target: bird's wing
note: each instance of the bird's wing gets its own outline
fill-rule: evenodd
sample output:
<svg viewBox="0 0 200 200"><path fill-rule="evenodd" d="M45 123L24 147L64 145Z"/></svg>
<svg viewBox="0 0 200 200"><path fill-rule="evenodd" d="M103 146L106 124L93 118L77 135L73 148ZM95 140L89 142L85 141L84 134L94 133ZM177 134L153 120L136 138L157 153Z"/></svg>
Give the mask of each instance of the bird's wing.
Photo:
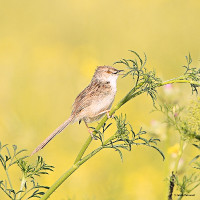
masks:
<svg viewBox="0 0 200 200"><path fill-rule="evenodd" d="M79 113L85 108L89 106L93 103L93 100L103 96L107 94L106 90L110 89L111 85L107 83L103 83L96 81L94 81L86 87L77 97L74 102L73 107L72 114L74 113L78 114Z"/></svg>

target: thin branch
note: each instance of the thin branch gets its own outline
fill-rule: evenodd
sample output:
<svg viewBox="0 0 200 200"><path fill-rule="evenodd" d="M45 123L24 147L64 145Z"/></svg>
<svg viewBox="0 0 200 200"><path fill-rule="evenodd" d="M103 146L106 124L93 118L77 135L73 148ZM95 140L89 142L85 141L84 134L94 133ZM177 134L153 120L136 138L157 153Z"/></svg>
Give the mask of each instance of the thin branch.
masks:
<svg viewBox="0 0 200 200"><path fill-rule="evenodd" d="M0 185L0 190L1 188L3 192L11 199L13 199L11 195L5 190L7 189L3 189Z"/></svg>
<svg viewBox="0 0 200 200"><path fill-rule="evenodd" d="M84 158L83 156L91 142L92 142L92 139L90 135L89 137L84 144L79 153L75 161L73 166L62 175L49 189L41 198L41 200L46 200L58 187L84 163L93 156L100 151L103 147L103 146L100 147L95 150L86 156ZM143 90L139 90L141 86L144 85L144 82L143 82L139 84L128 93L116 106L112 108L109 114L110 116L112 115L121 107L131 99L143 93L145 93L145 91ZM190 81L186 79L183 79L183 77L179 77L179 78L168 80L170 81L165 81L156 85L155 87L160 87L168 84L181 83L188 83L198 85L200 85L200 82ZM108 119L106 114L95 129L97 132L104 124ZM94 136L96 134L95 131L93 132ZM108 142L110 141L106 141L106 143ZM136 92L138 90L140 91Z"/></svg>
<svg viewBox="0 0 200 200"><path fill-rule="evenodd" d="M12 190L13 188L10 177L9 176L7 169L5 170L8 181L11 188Z"/></svg>
<svg viewBox="0 0 200 200"><path fill-rule="evenodd" d="M102 146L98 148L83 158L79 161L75 163L72 167L59 178L51 187L41 198L40 200L46 200L60 185L75 171L84 163L89 159L92 157L101 150L104 148Z"/></svg>
<svg viewBox="0 0 200 200"><path fill-rule="evenodd" d="M25 187L26 179L24 175L24 174L23 172L21 183L20 188L19 192L20 191L17 196L17 200L18 200L22 199L20 198L23 191L24 185Z"/></svg>

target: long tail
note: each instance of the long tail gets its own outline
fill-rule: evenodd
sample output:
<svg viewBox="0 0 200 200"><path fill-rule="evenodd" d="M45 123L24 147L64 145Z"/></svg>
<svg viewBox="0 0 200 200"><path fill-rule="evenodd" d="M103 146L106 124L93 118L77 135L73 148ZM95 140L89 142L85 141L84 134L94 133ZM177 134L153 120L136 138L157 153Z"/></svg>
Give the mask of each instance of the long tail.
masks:
<svg viewBox="0 0 200 200"><path fill-rule="evenodd" d="M35 149L31 154L30 156L31 156L46 146L51 140L65 128L67 127L72 120L72 117L71 117L62 124L52 133Z"/></svg>

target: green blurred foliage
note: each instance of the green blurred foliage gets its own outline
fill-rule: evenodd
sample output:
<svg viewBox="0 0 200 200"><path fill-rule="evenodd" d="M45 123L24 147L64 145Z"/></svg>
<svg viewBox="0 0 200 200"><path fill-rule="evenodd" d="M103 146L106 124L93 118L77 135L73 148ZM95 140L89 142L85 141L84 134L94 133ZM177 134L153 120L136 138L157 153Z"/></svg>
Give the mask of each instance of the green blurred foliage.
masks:
<svg viewBox="0 0 200 200"><path fill-rule="evenodd" d="M190 52L195 61L199 59L200 43L199 37L200 33L200 3L196 0L191 1L185 0L156 0L150 1L146 0L106 1L66 1L38 0L32 1L22 0L18 1L10 0L5 1L1 0L0 13L0 131L2 143L15 144L22 148L27 148L30 152L48 135L70 115L72 103L78 93L88 84L97 65L111 65L122 57L129 57L128 48L147 54L149 67L154 68L163 79L168 79L177 75L183 70L180 66L185 64L184 56ZM112 151L101 153L87 163L87 167L83 165L50 199L65 200L69 198L74 199L90 199L101 200L120 199L127 200L131 199L140 200L163 199L163 194L166 186L164 180L164 164L155 151L136 146L132 153L124 152L124 164L120 161L119 157ZM44 184L50 186L73 162L77 153L88 136L88 132L84 125L75 124L70 126L53 141L40 153L48 163L55 166L55 172L43 178ZM130 123L137 128L144 124L149 124L150 120L158 115L149 113L152 108L152 101L144 95L123 107L120 112L125 112ZM118 84L118 93L116 97L117 102L128 90L131 79L119 79ZM189 92L189 86L181 88ZM18 176L15 183L19 182Z"/></svg>

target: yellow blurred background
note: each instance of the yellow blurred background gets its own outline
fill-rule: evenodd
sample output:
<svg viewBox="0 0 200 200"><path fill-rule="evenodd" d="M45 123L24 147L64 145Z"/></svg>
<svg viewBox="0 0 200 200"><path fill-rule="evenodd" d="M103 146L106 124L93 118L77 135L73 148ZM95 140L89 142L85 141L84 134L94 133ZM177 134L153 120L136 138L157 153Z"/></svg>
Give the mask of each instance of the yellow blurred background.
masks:
<svg viewBox="0 0 200 200"><path fill-rule="evenodd" d="M28 149L29 153L47 136L70 115L71 107L76 96L90 81L97 65L110 65L122 58L130 58L129 48L141 54L146 53L148 58L148 68L156 70L157 74L165 80L178 76L184 71L181 67L185 64L185 56L190 52L196 65L200 55L200 2L196 0L191 1L185 0L131 0L90 1L38 0L31 1L23 0L17 1L1 1L0 14L0 134L2 143L15 144L20 148ZM165 163L157 152L147 147L134 147L132 152L124 152L124 160L122 164L117 153L112 150L104 150L85 164L74 174L54 193L50 199L55 200L66 200L71 199L82 200L146 200L163 199L166 188L164 167ZM83 123L77 123L68 127L37 155L43 156L47 163L55 166L55 171L48 176L43 176L40 182L50 186L71 166L76 156L89 134ZM126 113L128 120L137 131L143 125L149 126L151 121L157 117L159 119L157 114L151 113L152 107L152 101L145 94L124 106L115 114ZM118 92L115 103L121 99L131 88L131 79L118 79ZM182 88L188 96L189 86ZM199 199L200 194L192 198ZM20 179L16 177L16 185ZM162 142L160 146L162 150ZM32 160L36 160L36 156Z"/></svg>

